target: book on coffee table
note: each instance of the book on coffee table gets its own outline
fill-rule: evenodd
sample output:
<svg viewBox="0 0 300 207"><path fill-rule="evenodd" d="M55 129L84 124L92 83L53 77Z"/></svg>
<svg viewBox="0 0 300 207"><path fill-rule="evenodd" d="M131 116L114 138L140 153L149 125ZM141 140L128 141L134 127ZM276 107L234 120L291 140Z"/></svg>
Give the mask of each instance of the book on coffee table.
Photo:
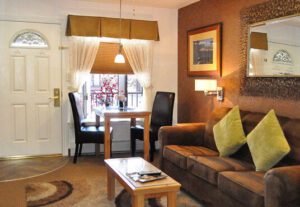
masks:
<svg viewBox="0 0 300 207"><path fill-rule="evenodd" d="M126 175L131 179L136 182L146 183L147 182L158 180L162 179L167 177L168 176L164 174L148 175L142 175L137 172L133 172L135 173L127 173Z"/></svg>

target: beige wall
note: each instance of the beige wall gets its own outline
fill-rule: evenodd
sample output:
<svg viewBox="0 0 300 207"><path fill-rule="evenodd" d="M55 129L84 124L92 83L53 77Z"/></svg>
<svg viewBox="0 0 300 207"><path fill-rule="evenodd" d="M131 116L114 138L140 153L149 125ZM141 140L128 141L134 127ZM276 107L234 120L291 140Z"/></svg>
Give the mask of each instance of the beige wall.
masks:
<svg viewBox="0 0 300 207"><path fill-rule="evenodd" d="M68 40L65 36L65 27L68 14L98 16L119 17L119 4L105 4L94 1L72 0L22 0L0 0L0 20L10 20L23 21L38 22L57 23L61 25L62 31L62 44L68 47ZM136 15L133 17L133 6L123 6L122 16L125 18L133 18L148 20L157 20L159 23L160 41L154 43L154 53L153 72L152 74L153 84L152 94L154 98L156 90L170 91L177 92L177 16L178 14L176 9L165 9L146 7L135 7ZM64 153L66 154L69 147L73 148L74 143L73 138L74 137L67 124L67 107L68 101L67 97L68 87L67 75L69 70L68 65L68 49L62 51L62 70L63 90L64 94L63 99L63 121L64 125L63 129L64 143ZM123 141L118 150L122 150L129 147L129 137L124 137L128 141ZM177 117L177 107L174 112L174 117Z"/></svg>
<svg viewBox="0 0 300 207"><path fill-rule="evenodd" d="M300 117L299 101L283 100L261 97L241 96L239 91L241 74L239 69L241 62L240 54L241 50L240 43L240 38L241 34L240 27L240 13L241 9L260 3L265 2L265 0L203 0L192 5L186 7L179 10L178 19L178 106L178 122L191 122L206 121L210 113L214 107L239 105L241 109L262 112L267 112L273 107L278 114L293 117ZM204 96L203 93L194 91L194 80L198 77L193 77L187 76L187 31L208 25L217 23L222 21L223 25L222 43L223 41L222 56L222 78L217 82L225 88L225 101L221 103L217 102L215 98Z"/></svg>

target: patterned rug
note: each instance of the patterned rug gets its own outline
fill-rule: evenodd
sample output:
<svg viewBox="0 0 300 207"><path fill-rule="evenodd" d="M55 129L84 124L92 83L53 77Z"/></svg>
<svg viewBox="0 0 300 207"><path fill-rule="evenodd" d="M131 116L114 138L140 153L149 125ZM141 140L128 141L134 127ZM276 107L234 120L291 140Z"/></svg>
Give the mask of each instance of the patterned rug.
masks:
<svg viewBox="0 0 300 207"><path fill-rule="evenodd" d="M54 203L61 200L65 198L71 194L73 190L73 185L66 181L54 181L52 182L34 183L26 185L26 195L27 205L28 207L32 207L43 206L49 204Z"/></svg>
<svg viewBox="0 0 300 207"><path fill-rule="evenodd" d="M37 207L41 206L54 207L70 206L79 207L92 207L96 206L107 207L131 207L131 198L129 194L118 184L116 186L116 197L115 201L108 201L106 197L106 183L105 179L101 180L83 179L81 180L55 181L47 182L32 183L27 185L25 190L26 192L26 199L28 207ZM177 206L180 207L204 207L196 201L194 199L184 192L180 191L177 197ZM145 200L145 207L160 207L167 206L167 200L165 196L160 199L151 199Z"/></svg>

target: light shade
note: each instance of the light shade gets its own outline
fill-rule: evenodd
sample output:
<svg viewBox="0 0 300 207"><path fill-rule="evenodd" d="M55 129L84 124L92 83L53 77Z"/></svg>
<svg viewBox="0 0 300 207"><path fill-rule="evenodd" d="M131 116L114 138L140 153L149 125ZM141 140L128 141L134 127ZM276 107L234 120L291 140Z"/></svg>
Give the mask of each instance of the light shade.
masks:
<svg viewBox="0 0 300 207"><path fill-rule="evenodd" d="M250 37L250 48L256 49L267 50L268 50L268 40L267 33L253 32L251 32Z"/></svg>
<svg viewBox="0 0 300 207"><path fill-rule="evenodd" d="M195 81L195 91L216 91L217 87L217 80L205 79L198 79L196 80Z"/></svg>
<svg viewBox="0 0 300 207"><path fill-rule="evenodd" d="M117 54L114 60L115 63L125 63L125 59L123 55L120 53L118 54Z"/></svg>

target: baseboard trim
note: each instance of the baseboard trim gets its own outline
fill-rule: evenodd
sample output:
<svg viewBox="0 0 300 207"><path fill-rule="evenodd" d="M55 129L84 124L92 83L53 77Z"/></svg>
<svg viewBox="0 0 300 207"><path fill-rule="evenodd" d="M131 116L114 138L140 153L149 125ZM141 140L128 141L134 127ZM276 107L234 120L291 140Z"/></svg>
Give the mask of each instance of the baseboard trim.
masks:
<svg viewBox="0 0 300 207"><path fill-rule="evenodd" d="M63 157L63 155L61 154L51 154L47 155L24 155L12 156L4 157L0 157L0 161L11 160L26 159L42 158L50 158L59 157Z"/></svg>

